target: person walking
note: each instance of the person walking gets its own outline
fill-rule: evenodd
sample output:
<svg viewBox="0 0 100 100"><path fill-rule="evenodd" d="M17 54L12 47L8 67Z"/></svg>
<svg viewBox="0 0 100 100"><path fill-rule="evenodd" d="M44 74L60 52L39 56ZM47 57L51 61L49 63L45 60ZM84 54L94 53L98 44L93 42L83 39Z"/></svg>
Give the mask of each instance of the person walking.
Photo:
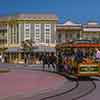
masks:
<svg viewBox="0 0 100 100"><path fill-rule="evenodd" d="M28 54L28 64L31 64L31 54Z"/></svg>
<svg viewBox="0 0 100 100"><path fill-rule="evenodd" d="M64 68L63 62L63 58L60 52L57 56L57 64L56 69L58 73L62 72Z"/></svg>
<svg viewBox="0 0 100 100"><path fill-rule="evenodd" d="M25 53L24 58L24 63L27 64L27 55Z"/></svg>
<svg viewBox="0 0 100 100"><path fill-rule="evenodd" d="M56 65L57 57L53 54L55 53L51 53L51 55L50 53L48 59L49 65L48 63L48 67L49 69L51 65L56 72Z"/></svg>
<svg viewBox="0 0 100 100"><path fill-rule="evenodd" d="M8 55L4 54L4 62L7 63L7 56Z"/></svg>
<svg viewBox="0 0 100 100"><path fill-rule="evenodd" d="M45 71L45 68L47 64L49 67L48 63L48 58L47 54L45 54L40 58L42 59L43 67L43 71Z"/></svg>
<svg viewBox="0 0 100 100"><path fill-rule="evenodd" d="M42 53L39 57L39 61L41 65L42 63L42 59L43 55Z"/></svg>

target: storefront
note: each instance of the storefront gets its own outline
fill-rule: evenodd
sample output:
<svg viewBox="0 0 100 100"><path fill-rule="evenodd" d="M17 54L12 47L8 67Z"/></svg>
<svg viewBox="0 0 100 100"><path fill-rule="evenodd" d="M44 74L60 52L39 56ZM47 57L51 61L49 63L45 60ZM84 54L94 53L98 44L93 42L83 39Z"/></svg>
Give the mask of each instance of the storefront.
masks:
<svg viewBox="0 0 100 100"><path fill-rule="evenodd" d="M19 48L8 48L5 52L5 53L7 56L7 62L10 63L24 63L25 55L26 55L27 57L28 63L30 59L30 62L34 64L35 62L35 64L40 62L39 61L40 56L44 54L45 52L45 54L52 53L56 53L56 49L55 48L45 47L37 47L39 48L35 48L30 51L31 50L27 50ZM31 59L29 57L30 55Z"/></svg>
<svg viewBox="0 0 100 100"><path fill-rule="evenodd" d="M19 48L10 48L6 49L4 53L7 55L7 63L18 63L20 61L21 57L22 50Z"/></svg>

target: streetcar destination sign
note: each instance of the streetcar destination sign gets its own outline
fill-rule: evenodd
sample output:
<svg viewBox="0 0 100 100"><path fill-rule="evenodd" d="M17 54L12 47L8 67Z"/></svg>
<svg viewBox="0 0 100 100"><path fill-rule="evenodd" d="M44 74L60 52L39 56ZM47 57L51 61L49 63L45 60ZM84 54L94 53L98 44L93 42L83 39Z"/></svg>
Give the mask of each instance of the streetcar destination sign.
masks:
<svg viewBox="0 0 100 100"><path fill-rule="evenodd" d="M80 65L80 73L98 73L99 72L99 68L98 65Z"/></svg>

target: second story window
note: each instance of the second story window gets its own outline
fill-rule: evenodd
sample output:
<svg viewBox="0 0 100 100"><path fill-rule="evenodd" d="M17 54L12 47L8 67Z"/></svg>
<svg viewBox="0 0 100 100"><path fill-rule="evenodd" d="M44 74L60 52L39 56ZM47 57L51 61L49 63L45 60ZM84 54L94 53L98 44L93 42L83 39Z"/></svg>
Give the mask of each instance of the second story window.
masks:
<svg viewBox="0 0 100 100"><path fill-rule="evenodd" d="M24 40L30 39L30 32L31 28L30 30L31 25L29 24L24 24Z"/></svg>
<svg viewBox="0 0 100 100"><path fill-rule="evenodd" d="M51 24L44 24L44 38L46 43L50 43L51 39Z"/></svg>
<svg viewBox="0 0 100 100"><path fill-rule="evenodd" d="M29 29L30 28L30 24L25 24L25 29Z"/></svg>
<svg viewBox="0 0 100 100"><path fill-rule="evenodd" d="M35 24L35 40L36 42L40 42L41 40L41 24Z"/></svg>
<svg viewBox="0 0 100 100"><path fill-rule="evenodd" d="M45 29L45 33L51 33L51 24L45 24L44 29Z"/></svg>

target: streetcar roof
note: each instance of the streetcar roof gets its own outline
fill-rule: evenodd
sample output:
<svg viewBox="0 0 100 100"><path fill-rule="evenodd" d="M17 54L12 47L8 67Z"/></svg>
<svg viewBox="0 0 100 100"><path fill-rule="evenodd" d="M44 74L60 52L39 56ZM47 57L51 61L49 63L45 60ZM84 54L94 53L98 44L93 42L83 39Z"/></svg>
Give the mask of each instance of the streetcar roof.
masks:
<svg viewBox="0 0 100 100"><path fill-rule="evenodd" d="M92 41L88 40L84 40L80 41L82 40L79 40L75 41L69 42L57 44L56 47L57 48L71 47L77 48L84 47L92 48L93 47L100 47L100 42Z"/></svg>

